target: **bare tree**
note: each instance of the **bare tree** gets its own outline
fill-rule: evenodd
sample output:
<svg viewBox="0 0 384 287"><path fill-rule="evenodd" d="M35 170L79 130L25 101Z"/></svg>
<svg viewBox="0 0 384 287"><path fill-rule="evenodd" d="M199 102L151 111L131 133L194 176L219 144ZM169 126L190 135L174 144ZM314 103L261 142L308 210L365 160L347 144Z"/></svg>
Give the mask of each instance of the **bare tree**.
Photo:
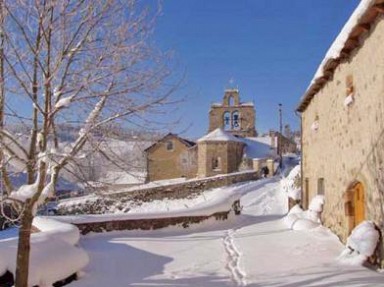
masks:
<svg viewBox="0 0 384 287"><path fill-rule="evenodd" d="M54 194L56 183L60 172L71 162L81 156L82 149L89 139L95 140L95 131L104 125L116 121L124 120L133 125L145 124L147 113L152 114L169 102L169 97L177 85L166 84L170 72L168 56L155 49L149 40L159 8L152 10L133 0L0 0L0 153L3 189L2 202L8 202L18 210L20 224L16 276L16 287L27 287L28 275L31 226L37 207ZM64 148L56 136L61 123L76 123L80 129L74 142ZM14 188L10 179L10 166L17 166L27 173L27 182L18 189ZM8 131L5 118L9 124L19 120L29 126L29 134L23 136Z"/></svg>

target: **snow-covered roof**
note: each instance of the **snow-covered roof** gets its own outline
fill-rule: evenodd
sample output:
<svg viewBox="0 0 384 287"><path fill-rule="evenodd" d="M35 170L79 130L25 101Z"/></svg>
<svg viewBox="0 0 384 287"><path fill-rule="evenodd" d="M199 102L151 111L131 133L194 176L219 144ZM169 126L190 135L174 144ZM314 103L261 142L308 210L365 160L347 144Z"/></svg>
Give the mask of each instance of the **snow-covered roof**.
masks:
<svg viewBox="0 0 384 287"><path fill-rule="evenodd" d="M220 128L218 128L213 131L199 139L198 140L197 142L213 142L217 141L228 142L228 141L235 142L242 142L242 141L234 136L230 133L227 132Z"/></svg>
<svg viewBox="0 0 384 287"><path fill-rule="evenodd" d="M328 72L332 73L338 65L343 57L343 51L346 54L350 53L356 46L355 44L348 45L349 40L355 43L358 37L368 29L362 28L358 31L356 30L359 24L368 24L376 19L378 12L374 12L372 15L368 15L372 7L377 4L383 5L383 0L361 0L361 1L333 43L330 47L315 74L310 84L302 98L297 109L300 113L304 111L314 96L331 77L325 73Z"/></svg>
<svg viewBox="0 0 384 287"><path fill-rule="evenodd" d="M245 151L245 155L247 158L258 159L269 158L274 157L278 154L276 154L276 149L273 149L275 148L271 146L271 137L268 136L264 137L259 137L245 138L241 140L246 144Z"/></svg>
<svg viewBox="0 0 384 287"><path fill-rule="evenodd" d="M177 135L178 134L169 133L162 138L155 142L144 150L146 152L150 151L152 148L156 146L160 143L161 143L170 138L174 138L177 139L187 147L192 147L196 145L196 143L187 139L182 138Z"/></svg>
<svg viewBox="0 0 384 287"><path fill-rule="evenodd" d="M253 107L254 105L254 103L252 102L244 102L246 103L241 103L241 106L249 106Z"/></svg>

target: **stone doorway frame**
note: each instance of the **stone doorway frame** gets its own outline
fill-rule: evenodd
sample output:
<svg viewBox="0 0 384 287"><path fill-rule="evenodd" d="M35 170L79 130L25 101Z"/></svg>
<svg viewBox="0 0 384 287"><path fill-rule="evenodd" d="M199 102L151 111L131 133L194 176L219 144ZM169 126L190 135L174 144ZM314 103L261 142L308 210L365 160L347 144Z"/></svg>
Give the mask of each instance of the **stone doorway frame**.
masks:
<svg viewBox="0 0 384 287"><path fill-rule="evenodd" d="M363 204L359 207L363 214L363 220L366 220L365 219L365 211L366 207L365 200L365 190L364 184L360 181L356 180L348 186L343 198L344 200L344 209L346 218L348 235L349 234L350 234L355 227L362 221L356 222L356 213L358 209L356 205L357 205L357 195L356 193L358 189L361 189L362 193L363 199L358 202L362 203Z"/></svg>

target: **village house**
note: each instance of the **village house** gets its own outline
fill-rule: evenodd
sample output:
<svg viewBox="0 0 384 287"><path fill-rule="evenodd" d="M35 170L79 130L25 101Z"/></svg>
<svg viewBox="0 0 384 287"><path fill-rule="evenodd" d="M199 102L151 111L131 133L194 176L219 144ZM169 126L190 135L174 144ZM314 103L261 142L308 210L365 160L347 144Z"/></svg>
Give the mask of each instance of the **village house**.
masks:
<svg viewBox="0 0 384 287"><path fill-rule="evenodd" d="M147 181L153 181L177 178L185 177L186 178L191 178L196 177L197 171L197 147L195 142L184 139L172 133L168 133L168 134L153 144L145 150L147 161Z"/></svg>
<svg viewBox="0 0 384 287"><path fill-rule="evenodd" d="M303 206L307 207L311 198L318 194L325 196L323 223L334 231L344 241L355 226L365 220L372 220L382 228L384 216L384 0L363 0L346 24L326 55L296 110L301 113L302 151Z"/></svg>

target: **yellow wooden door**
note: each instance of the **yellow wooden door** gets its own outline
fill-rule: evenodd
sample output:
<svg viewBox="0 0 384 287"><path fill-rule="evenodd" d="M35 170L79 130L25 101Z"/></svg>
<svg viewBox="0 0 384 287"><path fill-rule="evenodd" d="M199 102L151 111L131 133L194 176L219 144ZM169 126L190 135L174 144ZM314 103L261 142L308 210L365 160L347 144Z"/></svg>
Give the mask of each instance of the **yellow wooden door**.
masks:
<svg viewBox="0 0 384 287"><path fill-rule="evenodd" d="M364 189L362 184L358 183L354 188L354 210L355 224L353 225L357 226L360 223L365 220L365 202Z"/></svg>

